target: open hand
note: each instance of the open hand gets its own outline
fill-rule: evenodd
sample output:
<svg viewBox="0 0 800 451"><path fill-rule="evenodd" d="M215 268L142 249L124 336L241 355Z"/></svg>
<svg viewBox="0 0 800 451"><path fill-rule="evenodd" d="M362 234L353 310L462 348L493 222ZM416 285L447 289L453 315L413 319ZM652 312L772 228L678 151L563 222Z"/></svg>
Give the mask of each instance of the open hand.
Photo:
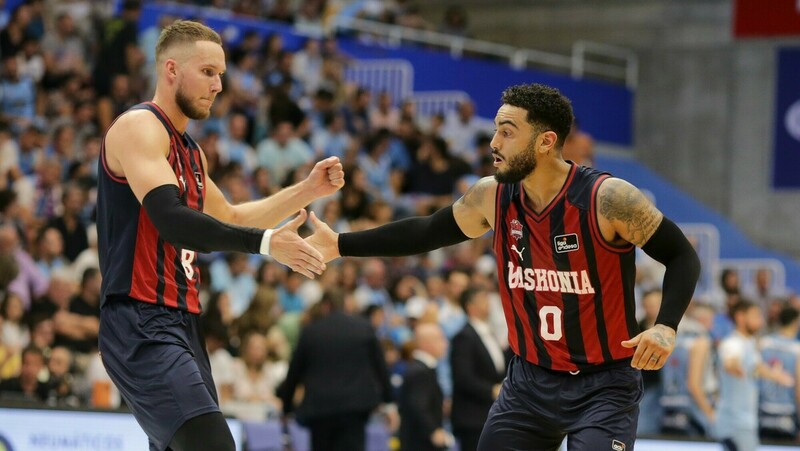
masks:
<svg viewBox="0 0 800 451"><path fill-rule="evenodd" d="M326 263L336 258L340 257L338 246L338 233L334 232L326 223L317 218L313 211L311 214L311 223L314 229L314 233L305 239L307 243L321 253L322 257L322 261Z"/></svg>
<svg viewBox="0 0 800 451"><path fill-rule="evenodd" d="M270 255L277 261L289 267L294 271L313 279L316 274L320 274L326 269L322 254L304 240L298 235L297 230L306 220L308 216L304 209L299 212L298 216L273 232L270 241Z"/></svg>
<svg viewBox="0 0 800 451"><path fill-rule="evenodd" d="M627 348L636 348L631 364L635 368L645 370L657 370L662 368L673 351L675 346L675 338L676 332L671 328L662 324L658 324L653 327L644 331L635 337L629 340L623 341L621 345Z"/></svg>
<svg viewBox="0 0 800 451"><path fill-rule="evenodd" d="M333 194L344 186L344 173L342 165L338 157L333 156L317 162L303 183L305 183L308 190L314 194L314 198L326 197Z"/></svg>

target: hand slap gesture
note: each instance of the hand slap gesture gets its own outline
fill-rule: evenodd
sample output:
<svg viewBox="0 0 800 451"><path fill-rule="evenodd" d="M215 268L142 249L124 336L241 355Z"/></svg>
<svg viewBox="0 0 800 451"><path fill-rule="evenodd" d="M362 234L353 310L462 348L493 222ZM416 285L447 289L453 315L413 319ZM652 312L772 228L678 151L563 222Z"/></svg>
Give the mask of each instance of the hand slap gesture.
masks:
<svg viewBox="0 0 800 451"><path fill-rule="evenodd" d="M270 255L277 261L289 267L294 271L302 274L311 279L325 271L325 264L322 259L322 254L300 237L297 232L298 228L305 222L308 216L306 210L302 209L296 217L275 231L272 235L270 241Z"/></svg>

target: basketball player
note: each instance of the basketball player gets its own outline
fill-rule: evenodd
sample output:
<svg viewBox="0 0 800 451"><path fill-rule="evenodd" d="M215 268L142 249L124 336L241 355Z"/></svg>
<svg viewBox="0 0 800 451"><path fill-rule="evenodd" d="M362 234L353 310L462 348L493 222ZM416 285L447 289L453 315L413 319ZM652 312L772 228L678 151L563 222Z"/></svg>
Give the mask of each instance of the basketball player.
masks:
<svg viewBox="0 0 800 451"><path fill-rule="evenodd" d="M102 148L98 201L99 254L103 278L99 347L106 369L148 437L151 450L234 450L234 441L220 410L198 321L199 316L197 252L232 251L266 254L310 278L325 269L320 254L297 235L296 228L307 218L302 208L316 198L332 194L343 185L343 172L337 158L319 161L306 180L269 198L232 207L206 173L206 157L195 141L185 131L190 119L207 119L215 96L222 90L221 77L225 70L225 59L219 35L202 24L179 20L162 31L156 47L157 83L153 101L140 104L120 115L107 131ZM269 229L299 210L300 214L281 228Z"/></svg>
<svg viewBox="0 0 800 451"><path fill-rule="evenodd" d="M321 251L325 261L341 256L395 256L421 253L474 238L493 230L501 295L509 329L508 340L514 353L499 397L493 405L479 441L479 450L519 449L555 451L567 435L569 450L632 450L642 389L640 370L660 369L674 348L677 326L692 296L700 271L698 256L679 228L655 208L637 188L619 178L562 159L561 149L574 117L569 100L552 88L536 84L509 87L504 93L495 121L497 129L491 143L496 175L479 180L460 200L430 216L405 219L370 230L338 235L312 215L315 233L306 239ZM639 333L634 312L635 245L666 266L662 303L655 327Z"/></svg>

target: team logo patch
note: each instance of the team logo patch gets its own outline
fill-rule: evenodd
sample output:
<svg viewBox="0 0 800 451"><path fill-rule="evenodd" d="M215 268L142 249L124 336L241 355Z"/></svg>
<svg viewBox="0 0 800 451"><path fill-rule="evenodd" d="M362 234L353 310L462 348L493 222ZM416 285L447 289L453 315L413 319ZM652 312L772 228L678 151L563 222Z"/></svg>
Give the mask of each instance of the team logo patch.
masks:
<svg viewBox="0 0 800 451"><path fill-rule="evenodd" d="M520 240L523 236L523 227L521 223L516 219L512 219L510 223L510 235L516 240Z"/></svg>
<svg viewBox="0 0 800 451"><path fill-rule="evenodd" d="M625 451L627 446L623 443L617 440L612 440L612 450L617 451Z"/></svg>
<svg viewBox="0 0 800 451"><path fill-rule="evenodd" d="M194 174L197 186L199 189L203 189L204 187L202 174L199 172L194 172Z"/></svg>
<svg viewBox="0 0 800 451"><path fill-rule="evenodd" d="M554 243L555 249L557 253L564 253L576 251L580 249L577 234L574 233L572 234L561 235L554 237Z"/></svg>

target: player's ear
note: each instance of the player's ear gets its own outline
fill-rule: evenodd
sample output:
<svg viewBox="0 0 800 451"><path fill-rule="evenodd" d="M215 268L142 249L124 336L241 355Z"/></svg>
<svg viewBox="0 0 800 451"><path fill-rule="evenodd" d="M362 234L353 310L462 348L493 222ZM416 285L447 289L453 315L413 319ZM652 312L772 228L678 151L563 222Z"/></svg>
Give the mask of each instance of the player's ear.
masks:
<svg viewBox="0 0 800 451"><path fill-rule="evenodd" d="M548 153L552 150L555 149L558 138L557 134L551 130L546 130L538 134L537 139L538 143L537 148L544 153Z"/></svg>

